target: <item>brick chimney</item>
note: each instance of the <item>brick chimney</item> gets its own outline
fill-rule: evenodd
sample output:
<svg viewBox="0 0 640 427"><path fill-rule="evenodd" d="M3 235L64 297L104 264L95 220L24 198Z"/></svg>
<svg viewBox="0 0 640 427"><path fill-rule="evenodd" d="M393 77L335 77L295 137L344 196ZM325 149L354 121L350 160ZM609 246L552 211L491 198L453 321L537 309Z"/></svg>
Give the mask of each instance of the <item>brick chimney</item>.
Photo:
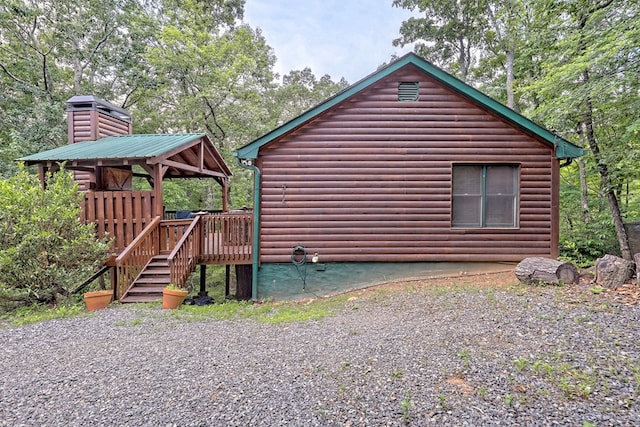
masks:
<svg viewBox="0 0 640 427"><path fill-rule="evenodd" d="M75 96L67 101L66 106L68 125L68 140L69 144L84 141L96 140L107 136L132 134L131 116L127 111L108 102L92 96Z"/></svg>
<svg viewBox="0 0 640 427"><path fill-rule="evenodd" d="M108 136L121 135L127 135L132 133L131 115L125 110L101 99L91 96L75 96L67 101L66 106L68 126L68 143L71 144L84 141L94 141ZM99 167L94 167L84 171L74 171L74 179L78 184L81 191L104 188L109 186L104 181L109 180L111 175L118 173L132 174L129 166L126 171L110 170Z"/></svg>

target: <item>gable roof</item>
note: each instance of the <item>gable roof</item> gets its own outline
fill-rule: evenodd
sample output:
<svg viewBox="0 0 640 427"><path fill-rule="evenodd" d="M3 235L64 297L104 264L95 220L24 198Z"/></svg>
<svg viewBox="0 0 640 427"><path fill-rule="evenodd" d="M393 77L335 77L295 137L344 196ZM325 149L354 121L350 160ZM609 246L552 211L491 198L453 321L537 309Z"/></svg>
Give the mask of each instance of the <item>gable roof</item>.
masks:
<svg viewBox="0 0 640 427"><path fill-rule="evenodd" d="M436 80L478 104L526 132L545 141L554 147L556 157L560 159L567 159L579 157L586 153L583 149L556 135L497 101L449 74L413 53L409 53L366 77L320 104L250 143L236 150L233 155L241 159L256 159L261 147L295 129L342 102L400 69L410 64L414 65Z"/></svg>
<svg viewBox="0 0 640 427"><path fill-rule="evenodd" d="M122 135L105 137L97 140L80 142L63 146L17 159L28 165L43 163L68 162L67 168L72 170L74 166L115 165L148 164L166 163L170 168L168 176L179 177L231 176L231 171L206 134L139 134L135 135Z"/></svg>

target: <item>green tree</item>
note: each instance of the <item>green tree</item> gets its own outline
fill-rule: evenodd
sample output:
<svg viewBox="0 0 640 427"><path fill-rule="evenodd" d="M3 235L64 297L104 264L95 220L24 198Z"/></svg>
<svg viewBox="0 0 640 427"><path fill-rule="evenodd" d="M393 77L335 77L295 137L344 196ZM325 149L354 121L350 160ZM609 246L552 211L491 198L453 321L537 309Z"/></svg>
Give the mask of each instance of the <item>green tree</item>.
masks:
<svg viewBox="0 0 640 427"><path fill-rule="evenodd" d="M14 158L65 144L64 101L75 94L89 93L114 100L123 97L128 98L140 82L132 71L121 71L125 65L140 64L139 57L140 46L144 45L139 32L133 33L129 24L144 15L135 0L118 0L107 2L95 0L80 0L75 2L16 0L8 0L0 4L0 84L4 88L0 97L0 109L4 112L0 119L0 176L7 176L15 172Z"/></svg>
<svg viewBox="0 0 640 427"><path fill-rule="evenodd" d="M545 43L545 50L539 52L541 72L536 81L526 87L532 95L533 116L552 128L571 134L589 148L591 166L585 165L584 175L591 167L598 173L600 181L597 191L592 197L600 197L607 202L610 216L618 243L618 250L624 258L631 259L632 255L623 222L626 212L620 201L622 190L629 182L638 179L638 169L633 164L638 155L637 115L634 110L638 103L639 74L636 67L639 41L639 7L637 3L624 0L583 0L540 5L537 14L540 23L544 22L548 30L538 35ZM587 210L598 203L581 203ZM588 219L587 213L583 212L583 219Z"/></svg>
<svg viewBox="0 0 640 427"><path fill-rule="evenodd" d="M349 86L348 82L343 78L338 82L331 81L331 76L325 75L318 79L309 67L302 70L292 70L282 78L282 84L275 89L273 94L270 98L272 103L269 109L271 113L271 128L280 125L294 118L309 109L317 105Z"/></svg>
<svg viewBox="0 0 640 427"><path fill-rule="evenodd" d="M6 180L0 180L0 308L9 309L24 305L54 303L59 295L66 295L105 262L109 254L110 241L96 238L94 224L84 225L79 221L80 197L71 175L63 170L47 177L44 190L38 179L24 169L20 169L17 174Z"/></svg>
<svg viewBox="0 0 640 427"><path fill-rule="evenodd" d="M394 46L404 46L415 42L415 52L436 64L448 70L463 80L467 82L469 73L475 62L477 55L483 51L485 47L483 37L490 26L486 16L487 2L480 0L393 0L393 6L413 11L417 10L421 13L421 17L412 17L402 23L400 29L400 37L393 41Z"/></svg>

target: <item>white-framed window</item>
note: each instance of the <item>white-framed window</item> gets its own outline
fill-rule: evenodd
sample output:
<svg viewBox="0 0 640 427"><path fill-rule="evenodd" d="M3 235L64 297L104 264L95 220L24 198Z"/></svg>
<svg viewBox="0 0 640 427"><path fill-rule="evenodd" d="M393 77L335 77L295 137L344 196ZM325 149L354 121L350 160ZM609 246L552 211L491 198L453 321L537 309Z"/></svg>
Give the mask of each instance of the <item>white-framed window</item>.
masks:
<svg viewBox="0 0 640 427"><path fill-rule="evenodd" d="M518 195L519 169L518 165L500 164L454 164L452 172L452 227L459 228L512 228L518 226Z"/></svg>

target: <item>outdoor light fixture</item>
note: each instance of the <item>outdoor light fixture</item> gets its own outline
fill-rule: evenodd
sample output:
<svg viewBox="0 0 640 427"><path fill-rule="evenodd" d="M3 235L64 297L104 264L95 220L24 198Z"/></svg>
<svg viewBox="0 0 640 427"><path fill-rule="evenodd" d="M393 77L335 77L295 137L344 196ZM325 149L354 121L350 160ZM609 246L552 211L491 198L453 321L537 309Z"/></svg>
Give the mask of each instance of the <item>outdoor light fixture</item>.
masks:
<svg viewBox="0 0 640 427"><path fill-rule="evenodd" d="M318 262L319 258L318 254L319 253L315 252L311 260L312 262L312 263L316 264Z"/></svg>

